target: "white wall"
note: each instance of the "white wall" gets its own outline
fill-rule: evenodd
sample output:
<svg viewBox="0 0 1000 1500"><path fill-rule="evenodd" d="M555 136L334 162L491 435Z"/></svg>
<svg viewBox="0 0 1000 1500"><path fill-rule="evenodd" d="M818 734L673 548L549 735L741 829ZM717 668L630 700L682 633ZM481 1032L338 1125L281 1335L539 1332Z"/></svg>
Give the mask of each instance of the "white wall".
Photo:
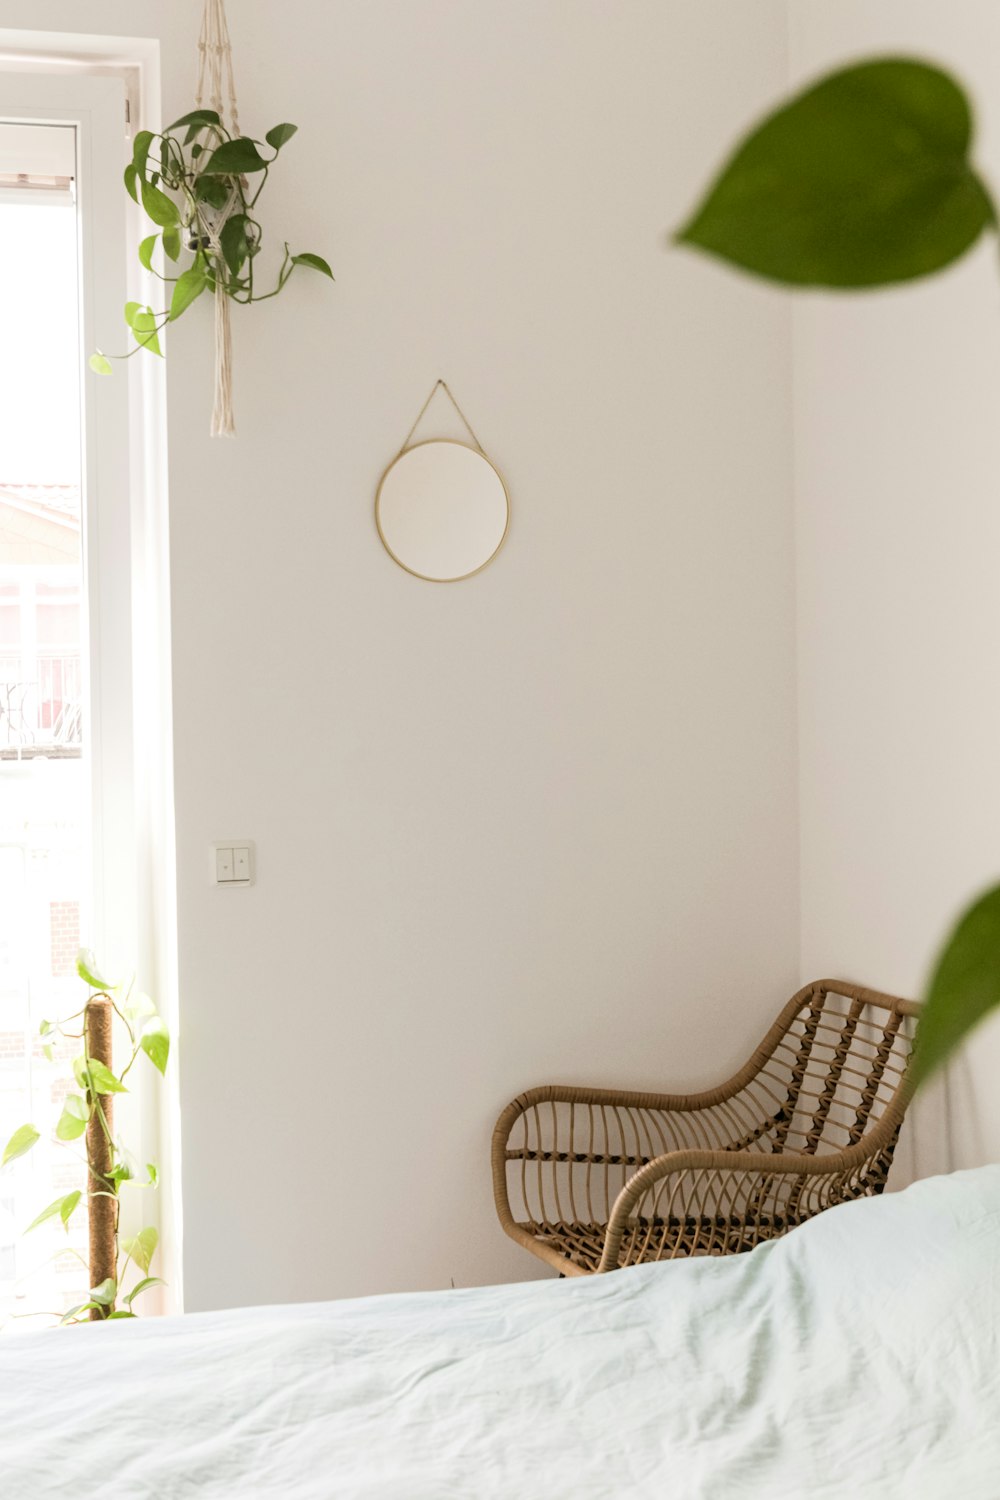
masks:
<svg viewBox="0 0 1000 1500"><path fill-rule="evenodd" d="M947 924L975 890L996 880L1000 861L1000 286L993 238L947 274L908 289L857 297L809 295L796 301L795 331L802 876L802 973L836 968L902 993L917 993ZM797 82L863 55L905 54L939 60L968 84L979 106L978 159L995 188L1000 182L1000 9L993 0L838 0L791 0L792 71ZM965 1165L1000 1154L1000 1116L996 1080L1000 1059L1000 1024L978 1034L951 1077L955 1162ZM918 1119L916 1169L924 1172L947 1161L947 1115L940 1098Z"/></svg>
<svg viewBox="0 0 1000 1500"><path fill-rule="evenodd" d="M786 75L785 11L781 3L568 0L248 2L230 6L243 124L258 133L288 117L301 127L265 197L270 238L329 256L338 284L304 278L236 324L238 441L209 441L211 308L199 306L170 339L169 394L186 1288L189 1308L486 1281L532 1273L529 1260L500 1235L490 1200L487 1145L495 1114L519 1088L553 1077L647 1085L704 1081L738 1061L795 983L798 939L789 303L664 244L732 135L782 89ZM512 491L512 531L498 563L468 583L443 588L414 581L381 552L371 516L375 484L436 377L449 380ZM190 107L198 0L6 0L5 24L160 36L167 117ZM259 883L247 893L207 885L208 843L232 835L258 841Z"/></svg>

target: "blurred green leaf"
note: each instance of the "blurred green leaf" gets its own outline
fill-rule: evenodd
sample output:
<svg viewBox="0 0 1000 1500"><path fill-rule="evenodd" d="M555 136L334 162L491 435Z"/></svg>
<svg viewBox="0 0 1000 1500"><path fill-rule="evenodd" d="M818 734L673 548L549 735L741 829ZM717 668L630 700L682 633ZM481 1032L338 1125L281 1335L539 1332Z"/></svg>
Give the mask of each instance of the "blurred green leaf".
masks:
<svg viewBox="0 0 1000 1500"><path fill-rule="evenodd" d="M179 221L179 212L174 201L150 182L142 182L141 187L142 206L149 218L156 224L162 227L176 225Z"/></svg>
<svg viewBox="0 0 1000 1500"><path fill-rule="evenodd" d="M206 124L220 125L220 115L216 111L209 109L197 109L184 115L165 128L164 134L170 134L183 126L193 125L202 126Z"/></svg>
<svg viewBox="0 0 1000 1500"><path fill-rule="evenodd" d="M82 1195L79 1189L61 1196L48 1205L27 1227L23 1233L28 1234L43 1223L59 1215L64 1226L66 1226Z"/></svg>
<svg viewBox="0 0 1000 1500"><path fill-rule="evenodd" d="M195 179L194 190L199 201L207 203L212 207L219 210L223 209L229 200L230 188L225 182L214 176L200 176Z"/></svg>
<svg viewBox="0 0 1000 1500"><path fill-rule="evenodd" d="M77 953L76 968L78 976L94 989L103 992L114 988L101 974L97 966L96 959L90 950L81 948ZM131 325L131 319L128 308L138 309L142 304L128 303L126 307L126 321Z"/></svg>
<svg viewBox="0 0 1000 1500"><path fill-rule="evenodd" d="M66 1326L76 1321L81 1313L89 1312L92 1309L97 1308L101 1305L95 1301L89 1301L82 1304L77 1305L66 1312L60 1320L60 1326Z"/></svg>
<svg viewBox="0 0 1000 1500"><path fill-rule="evenodd" d="M199 253L193 265L183 272L175 284L171 301L169 316L171 321L178 319L197 297L205 290L206 280L204 257Z"/></svg>
<svg viewBox="0 0 1000 1500"><path fill-rule="evenodd" d="M130 1259L147 1274L158 1244L158 1231L152 1227L145 1227L137 1235L124 1241L121 1248Z"/></svg>
<svg viewBox="0 0 1000 1500"><path fill-rule="evenodd" d="M90 368L99 374L112 374L112 368L110 362L100 351L91 354L89 361Z"/></svg>
<svg viewBox="0 0 1000 1500"><path fill-rule="evenodd" d="M146 1163L147 1173L147 1185L155 1188L158 1184L159 1175L156 1165L152 1163Z"/></svg>
<svg viewBox="0 0 1000 1500"><path fill-rule="evenodd" d="M769 116L739 146L688 223L675 235L678 241L709 252L758 275L787 284L849 288L877 286L928 275L962 256L997 218L989 194L968 161L972 127L970 105L961 87L943 71L919 61L891 58L860 63L827 76Z"/></svg>
<svg viewBox="0 0 1000 1500"><path fill-rule="evenodd" d="M238 176L263 170L269 164L260 153L256 144L252 139L241 137L219 145L201 168L201 174L205 176L218 175L231 175Z"/></svg>
<svg viewBox="0 0 1000 1500"><path fill-rule="evenodd" d="M157 334L157 321L151 309L147 308L135 315L132 326L133 334L139 344L153 353L162 357L162 353Z"/></svg>
<svg viewBox="0 0 1000 1500"><path fill-rule="evenodd" d="M89 1118L89 1111L85 1100L77 1095L69 1094L66 1099L56 1129L56 1137L63 1141L70 1141L84 1134Z"/></svg>
<svg viewBox="0 0 1000 1500"><path fill-rule="evenodd" d="M297 131L298 126L288 123L282 123L272 128L266 133L265 140L275 151L279 151Z"/></svg>
<svg viewBox="0 0 1000 1500"><path fill-rule="evenodd" d="M319 271L334 280L332 271L328 263L321 257L313 253L306 252L291 256L292 265L302 265Z"/></svg>
<svg viewBox="0 0 1000 1500"><path fill-rule="evenodd" d="M138 257L142 265L148 270L153 269L151 264L156 245L160 237L158 234L154 234L142 240L138 250Z"/></svg>
<svg viewBox="0 0 1000 1500"><path fill-rule="evenodd" d="M94 1058L89 1058L87 1064L88 1070L93 1086L93 1091L100 1095L128 1092L127 1088L106 1065Z"/></svg>
<svg viewBox="0 0 1000 1500"><path fill-rule="evenodd" d="M132 1180L134 1176L133 1169L127 1161L119 1161L107 1174L108 1178L117 1185L125 1181Z"/></svg>
<svg viewBox="0 0 1000 1500"><path fill-rule="evenodd" d="M90 1289L90 1296L93 1302L103 1306L108 1306L114 1302L117 1289L117 1284L114 1278L107 1278L96 1286Z"/></svg>
<svg viewBox="0 0 1000 1500"><path fill-rule="evenodd" d="M1000 1005L1000 885L978 898L962 915L948 936L932 973L917 1029L913 1067L915 1082L921 1083L942 1065L976 1026Z"/></svg>
<svg viewBox="0 0 1000 1500"><path fill-rule="evenodd" d="M127 192L134 202L139 203L138 192L139 177L135 167L131 162L124 168L124 181Z"/></svg>
<svg viewBox="0 0 1000 1500"><path fill-rule="evenodd" d="M144 175L149 151L154 138L153 132L146 130L137 132L133 145L133 165L140 176Z"/></svg>
<svg viewBox="0 0 1000 1500"><path fill-rule="evenodd" d="M141 1047L155 1067L164 1075L168 1059L170 1043L169 1032L161 1017L155 1016L146 1023L140 1041Z"/></svg>
<svg viewBox="0 0 1000 1500"><path fill-rule="evenodd" d="M117 1310L109 1314L107 1321L127 1319L133 1319L137 1316L130 1311L124 1310Z"/></svg>
<svg viewBox="0 0 1000 1500"><path fill-rule="evenodd" d="M176 226L166 226L162 233L164 251L171 261L176 262L180 254L181 248L181 240L180 229Z"/></svg>
<svg viewBox="0 0 1000 1500"><path fill-rule="evenodd" d="M0 1160L0 1167L6 1166L10 1162L23 1155L31 1149L40 1137L39 1133L31 1123L22 1126L15 1130L7 1142Z"/></svg>
<svg viewBox="0 0 1000 1500"><path fill-rule="evenodd" d="M223 226L220 236L220 242L223 256L230 271L236 277L248 255L249 249L246 233L246 216L241 214L233 214Z"/></svg>
<svg viewBox="0 0 1000 1500"><path fill-rule="evenodd" d="M130 1308L134 1299L152 1287L166 1285L162 1278L156 1277L146 1277L135 1285L129 1293L123 1297L123 1300Z"/></svg>

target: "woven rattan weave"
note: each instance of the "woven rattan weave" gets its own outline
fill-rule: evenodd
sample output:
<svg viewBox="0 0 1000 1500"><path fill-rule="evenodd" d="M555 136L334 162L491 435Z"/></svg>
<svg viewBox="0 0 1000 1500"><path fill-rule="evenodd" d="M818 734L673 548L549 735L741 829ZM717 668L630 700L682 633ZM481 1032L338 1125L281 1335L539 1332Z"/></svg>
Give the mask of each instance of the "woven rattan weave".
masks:
<svg viewBox="0 0 1000 1500"><path fill-rule="evenodd" d="M693 1255L738 1253L783 1234L829 1206L883 1191L910 1092L907 1074L917 1004L839 981L821 980L804 987L790 1000L748 1062L726 1084L688 1096L551 1086L531 1089L504 1109L494 1132L492 1157L495 1203L507 1235L568 1276L602 1272L637 1263Z"/></svg>

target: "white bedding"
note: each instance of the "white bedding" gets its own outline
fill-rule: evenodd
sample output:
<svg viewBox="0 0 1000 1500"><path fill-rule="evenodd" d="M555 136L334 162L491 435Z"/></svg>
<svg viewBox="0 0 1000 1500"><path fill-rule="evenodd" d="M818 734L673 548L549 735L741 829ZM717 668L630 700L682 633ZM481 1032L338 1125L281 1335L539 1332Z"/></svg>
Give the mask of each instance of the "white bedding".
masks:
<svg viewBox="0 0 1000 1500"><path fill-rule="evenodd" d="M609 1500L613 1497L730 1500L746 1496L998 1500L1000 1492L1000 1166L920 1183L900 1194L848 1204L745 1256L634 1268L602 1277L139 1321L0 1340L0 1492L5 1500L140 1500L326 1500L331 1497L371 1500Z"/></svg>

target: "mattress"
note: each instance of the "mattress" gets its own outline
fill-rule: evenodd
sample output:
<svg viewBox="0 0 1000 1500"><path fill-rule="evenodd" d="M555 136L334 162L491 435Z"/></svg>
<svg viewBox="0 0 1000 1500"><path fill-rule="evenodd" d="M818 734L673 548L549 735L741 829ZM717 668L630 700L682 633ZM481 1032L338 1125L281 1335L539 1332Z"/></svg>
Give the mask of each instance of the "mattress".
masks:
<svg viewBox="0 0 1000 1500"><path fill-rule="evenodd" d="M744 1256L635 1267L600 1277L211 1313L47 1332L0 1342L0 1490L5 1500L141 1500L453 1500L517 1497L541 1500L610 1500L614 1497L728 1500L738 1497L1000 1498L1000 1166L921 1181L902 1193L849 1203Z"/></svg>

